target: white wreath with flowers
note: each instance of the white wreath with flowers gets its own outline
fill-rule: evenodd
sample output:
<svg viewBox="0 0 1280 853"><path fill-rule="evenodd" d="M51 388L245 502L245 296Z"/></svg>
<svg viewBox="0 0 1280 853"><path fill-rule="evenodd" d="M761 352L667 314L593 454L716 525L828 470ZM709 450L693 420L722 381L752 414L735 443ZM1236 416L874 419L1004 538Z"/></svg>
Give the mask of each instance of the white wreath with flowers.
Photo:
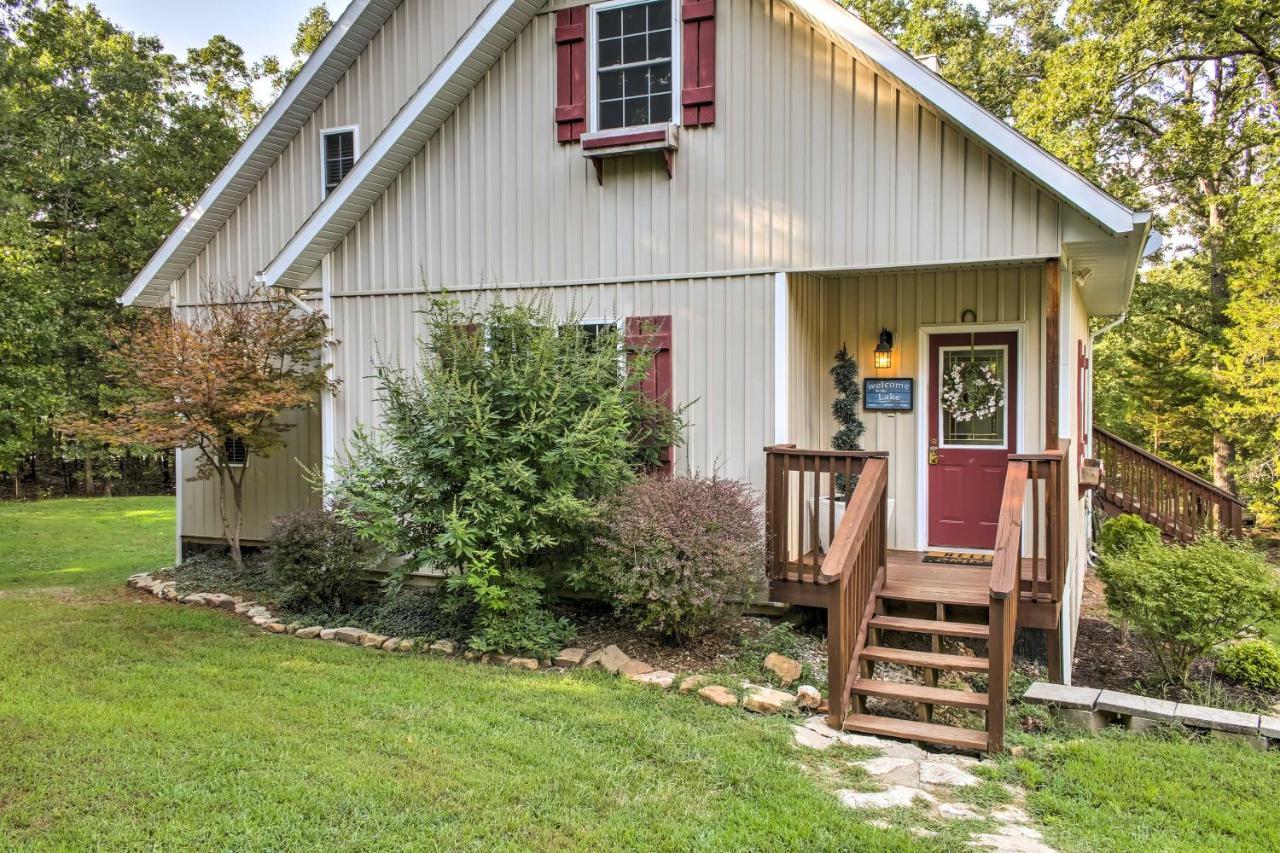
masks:
<svg viewBox="0 0 1280 853"><path fill-rule="evenodd" d="M944 377L940 400L943 407L956 422L965 422L982 419L992 416L1005 404L1005 385L996 373L992 364L969 361L955 364Z"/></svg>

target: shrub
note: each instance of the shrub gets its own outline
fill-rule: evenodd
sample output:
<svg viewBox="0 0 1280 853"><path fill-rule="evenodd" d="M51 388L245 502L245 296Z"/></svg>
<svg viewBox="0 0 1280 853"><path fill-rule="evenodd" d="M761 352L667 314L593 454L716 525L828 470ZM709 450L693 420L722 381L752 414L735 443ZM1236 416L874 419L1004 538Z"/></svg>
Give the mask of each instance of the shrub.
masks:
<svg viewBox="0 0 1280 853"><path fill-rule="evenodd" d="M542 581L589 544L601 501L634 478L635 471L654 459L656 446L677 443L680 417L645 397L639 382L650 362L644 353L633 353L630 371L620 370L618 333L610 327L593 336L554 316L545 304L494 305L482 311L463 312L456 302L437 298L425 313L430 338L422 346L417 376L387 365L378 368L384 423L377 435L362 430L353 437L335 489L343 515L368 540L408 558L392 581L424 565L450 572L449 590L477 605L482 647L517 643L514 630L531 630L548 637L561 635L561 625L542 610Z"/></svg>
<svg viewBox="0 0 1280 853"><path fill-rule="evenodd" d="M1099 567L1109 609L1126 619L1145 647L1149 648L1168 680L1186 684L1192 662L1212 647L1237 636L1239 632L1280 614L1280 589L1275 571L1261 556L1241 545L1209 537L1185 547L1163 546L1137 548L1105 560Z"/></svg>
<svg viewBox="0 0 1280 853"><path fill-rule="evenodd" d="M285 602L292 606L313 606L339 613L360 596L360 573L370 562L368 550L357 537L355 532L336 515L322 510L307 510L280 516L274 523L269 554L273 572L283 586Z"/></svg>
<svg viewBox="0 0 1280 853"><path fill-rule="evenodd" d="M734 480L696 477L650 477L633 484L609 501L594 563L604 590L619 608L633 615L641 628L654 628L669 640L682 641L704 634L733 620L761 592L763 584L763 539L756 513L756 497L748 485Z"/></svg>
<svg viewBox="0 0 1280 853"><path fill-rule="evenodd" d="M1245 686L1273 692L1280 691L1280 651L1268 641L1261 639L1250 639L1224 646L1217 652L1217 668L1220 674L1232 681Z"/></svg>
<svg viewBox="0 0 1280 853"><path fill-rule="evenodd" d="M1162 545L1162 539L1159 529L1135 515L1123 514L1104 521L1099 533L1097 546L1099 555L1104 559L1121 556L1135 549Z"/></svg>
<svg viewBox="0 0 1280 853"><path fill-rule="evenodd" d="M369 630L390 636L428 638L433 640L444 638L460 640L470 635L475 617L475 606L459 601L443 591L405 590L388 596L373 612L366 623Z"/></svg>

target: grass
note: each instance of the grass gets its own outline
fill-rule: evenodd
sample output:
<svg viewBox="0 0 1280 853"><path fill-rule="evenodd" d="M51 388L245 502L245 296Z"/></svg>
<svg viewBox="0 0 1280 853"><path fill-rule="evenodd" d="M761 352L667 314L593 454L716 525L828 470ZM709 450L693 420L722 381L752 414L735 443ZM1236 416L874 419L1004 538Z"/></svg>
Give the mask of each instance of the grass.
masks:
<svg viewBox="0 0 1280 853"><path fill-rule="evenodd" d="M515 672L414 655L387 655L335 644L266 635L223 612L164 604L120 586L128 573L167 564L172 550L172 500L126 499L0 505L0 849L158 848L545 849L960 849L972 827L914 813L900 824L942 831L928 840L874 826L839 806L829 790L839 784L862 788L871 780L847 762L864 755L803 752L792 746L787 721L742 715L602 676ZM1047 841L1063 850L1250 850L1280 848L1280 816L1270 802L1280 783L1280 760L1225 741L1119 734L1086 737L1052 730L1044 736L1019 736L1029 757L1009 760L963 798L989 805L1004 799L999 783L1016 780L1028 788L1027 809L1044 825Z"/></svg>
<svg viewBox="0 0 1280 853"><path fill-rule="evenodd" d="M418 656L390 656L341 645L265 635L225 613L163 604L119 587L132 571L167 563L171 539L171 501L121 499L0 506L0 725L0 848L285 848L614 849L929 849L905 833L870 828L799 767L786 721L756 719L601 676L529 674Z"/></svg>

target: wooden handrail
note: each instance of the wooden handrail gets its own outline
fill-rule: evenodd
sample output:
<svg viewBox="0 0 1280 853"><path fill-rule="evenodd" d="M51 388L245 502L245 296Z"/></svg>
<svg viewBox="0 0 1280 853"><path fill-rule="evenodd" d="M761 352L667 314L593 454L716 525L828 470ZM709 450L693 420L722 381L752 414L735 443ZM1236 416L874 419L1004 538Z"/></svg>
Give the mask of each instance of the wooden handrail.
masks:
<svg viewBox="0 0 1280 853"><path fill-rule="evenodd" d="M1103 461L1103 472L1097 496L1116 511L1135 514L1160 528L1166 536L1191 541L1206 528L1222 528L1236 536L1243 535L1243 503L1232 494L1099 427L1094 427L1095 454Z"/></svg>
<svg viewBox="0 0 1280 853"><path fill-rule="evenodd" d="M1095 438L1101 438L1103 443L1121 446L1154 465L1164 469L1176 475L1181 479L1189 481L1198 485L1227 500L1244 505L1235 495L1192 473L1183 469L1152 453L1100 427L1095 425L1093 431Z"/></svg>
<svg viewBox="0 0 1280 853"><path fill-rule="evenodd" d="M865 643L867 627L873 609L875 589L883 581L886 564L888 460L878 456L867 459L836 533L831 548L823 560L819 579L831 592L828 609L828 721L833 727L841 728L847 714L860 651Z"/></svg>
<svg viewBox="0 0 1280 853"><path fill-rule="evenodd" d="M988 705L987 716L988 750L995 752L1002 751L1007 708L1007 699L1017 621L1017 610L1021 596L1022 538L1024 509L1031 462L1024 460L1011 460L1007 469L998 522L990 581L988 658Z"/></svg>

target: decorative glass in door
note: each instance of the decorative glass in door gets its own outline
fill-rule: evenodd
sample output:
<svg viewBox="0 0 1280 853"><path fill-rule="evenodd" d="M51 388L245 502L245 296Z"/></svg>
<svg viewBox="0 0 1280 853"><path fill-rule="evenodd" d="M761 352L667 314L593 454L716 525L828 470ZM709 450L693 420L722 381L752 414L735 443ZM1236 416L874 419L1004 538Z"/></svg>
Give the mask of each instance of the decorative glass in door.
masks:
<svg viewBox="0 0 1280 853"><path fill-rule="evenodd" d="M1007 407L1008 391L1007 370L1007 350L1003 347L955 347L942 349L942 377L951 376L954 370L974 363L988 367L1001 384L1004 392L989 410L980 415L961 420L943 407L941 415L942 447L1007 447Z"/></svg>

